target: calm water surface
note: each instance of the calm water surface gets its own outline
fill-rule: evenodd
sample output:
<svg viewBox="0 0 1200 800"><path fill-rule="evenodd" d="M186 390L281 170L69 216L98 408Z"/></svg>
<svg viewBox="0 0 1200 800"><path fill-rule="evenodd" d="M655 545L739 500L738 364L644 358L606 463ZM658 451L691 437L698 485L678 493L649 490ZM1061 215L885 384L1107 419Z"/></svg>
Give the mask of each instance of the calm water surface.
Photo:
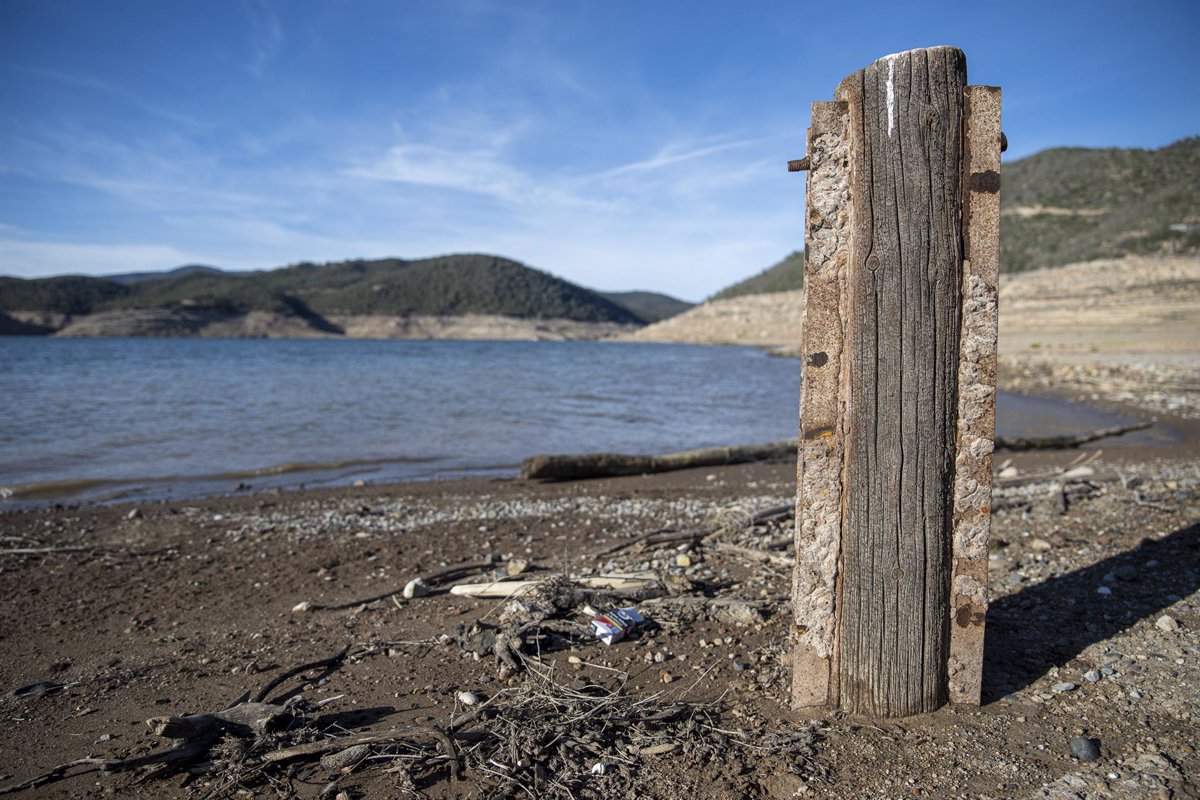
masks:
<svg viewBox="0 0 1200 800"><path fill-rule="evenodd" d="M242 482L255 488L417 479L469 474L513 474L522 459L533 454L604 450L643 453L786 439L796 435L799 382L798 361L770 358L751 348L581 342L467 342L150 339L61 339L0 337L0 494L0 508L58 499L111 500L227 492ZM1001 395L998 422L1003 433L1075 430L1120 422L1115 416L1058 402Z"/></svg>

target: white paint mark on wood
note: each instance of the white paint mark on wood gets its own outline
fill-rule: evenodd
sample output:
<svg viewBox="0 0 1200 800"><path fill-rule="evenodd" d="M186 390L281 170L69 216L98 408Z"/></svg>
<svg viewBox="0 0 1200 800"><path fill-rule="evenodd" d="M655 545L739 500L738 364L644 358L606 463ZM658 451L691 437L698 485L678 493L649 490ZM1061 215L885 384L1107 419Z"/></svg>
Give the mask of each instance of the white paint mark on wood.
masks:
<svg viewBox="0 0 1200 800"><path fill-rule="evenodd" d="M886 83L886 100L888 112L888 136L891 137L894 129L894 107L895 103L894 84L895 63L897 55L888 56L888 75Z"/></svg>

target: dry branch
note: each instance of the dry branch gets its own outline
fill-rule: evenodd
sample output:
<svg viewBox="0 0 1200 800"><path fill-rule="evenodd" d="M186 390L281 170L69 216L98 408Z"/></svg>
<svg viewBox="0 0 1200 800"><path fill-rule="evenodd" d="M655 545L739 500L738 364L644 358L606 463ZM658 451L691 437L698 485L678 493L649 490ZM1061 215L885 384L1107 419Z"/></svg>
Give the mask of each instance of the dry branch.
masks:
<svg viewBox="0 0 1200 800"><path fill-rule="evenodd" d="M1104 438L1122 435L1126 433L1151 427L1155 423L1148 421L1130 425L1110 427L1088 431L1077 434L1068 434L1052 436L1030 437L996 437L995 448L1016 451L1039 449L1063 449L1075 447Z"/></svg>
<svg viewBox="0 0 1200 800"><path fill-rule="evenodd" d="M572 480L657 473L687 469L763 461L780 461L795 457L798 441L791 439L774 443L687 451L655 456L603 453L572 455L539 455L526 459L522 465L522 478L529 480ZM1143 422L1131 425L1109 427L1075 434L1017 437L996 436L994 448L1011 450L1064 449L1150 427L1153 422ZM784 513L782 508L775 513Z"/></svg>
<svg viewBox="0 0 1200 800"><path fill-rule="evenodd" d="M658 473L685 469L795 458L797 439L775 443L726 447L685 451L656 456L597 453L574 455L539 455L526 459L522 465L522 477L528 480L565 480Z"/></svg>

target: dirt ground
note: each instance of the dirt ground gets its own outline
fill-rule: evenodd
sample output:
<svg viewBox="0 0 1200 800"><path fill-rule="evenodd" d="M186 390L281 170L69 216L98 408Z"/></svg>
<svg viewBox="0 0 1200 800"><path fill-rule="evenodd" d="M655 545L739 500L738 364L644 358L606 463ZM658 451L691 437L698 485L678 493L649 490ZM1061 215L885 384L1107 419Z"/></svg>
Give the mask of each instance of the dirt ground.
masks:
<svg viewBox="0 0 1200 800"><path fill-rule="evenodd" d="M484 479L228 497L132 506L60 508L0 514L0 787L18 784L78 758L121 759L162 751L174 743L146 726L151 717L217 712L298 666L346 653L339 662L285 679L262 698L287 707L284 720L220 743L184 772L146 777L147 768L105 773L86 763L70 768L71 776L18 794L42 797L548 797L603 798L1200 797L1200 694L1200 423L1166 413L1177 445L1147 450L1104 441L1078 451L998 455L983 704L899 720L876 721L789 710L787 605L794 470L790 464L761 464L640 477L553 484ZM627 601L547 592L520 605L454 596L433 579L431 595L362 600L401 589L412 578L490 559L492 565L458 580L481 581L527 563L533 577L654 570L669 594L637 604L647 624L609 647L588 636L586 603L603 612ZM394 739L351 752L341 764L308 758L263 762L264 754L309 741L398 728ZM1099 759L1083 762L1071 750L1075 736L1098 742ZM496 645L524 621L522 654ZM461 771L457 777L440 735L449 729ZM666 542L634 544L647 533ZM1081 454L1091 461L1062 473Z"/></svg>

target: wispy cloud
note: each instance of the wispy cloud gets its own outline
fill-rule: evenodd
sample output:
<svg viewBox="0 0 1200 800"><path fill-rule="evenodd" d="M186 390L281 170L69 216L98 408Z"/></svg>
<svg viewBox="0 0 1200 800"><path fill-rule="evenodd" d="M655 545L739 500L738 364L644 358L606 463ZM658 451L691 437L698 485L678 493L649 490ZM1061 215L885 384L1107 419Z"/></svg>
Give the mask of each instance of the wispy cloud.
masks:
<svg viewBox="0 0 1200 800"><path fill-rule="evenodd" d="M782 135L773 135L725 142L697 147L685 142L673 143L662 148L651 158L621 165L601 172L594 176L596 180L602 180L660 169L718 154L780 139Z"/></svg>
<svg viewBox="0 0 1200 800"><path fill-rule="evenodd" d="M262 78L267 66L281 51L285 43L285 38L282 24L268 0L245 0L244 7L251 24L251 44L252 58L246 68L255 78Z"/></svg>

